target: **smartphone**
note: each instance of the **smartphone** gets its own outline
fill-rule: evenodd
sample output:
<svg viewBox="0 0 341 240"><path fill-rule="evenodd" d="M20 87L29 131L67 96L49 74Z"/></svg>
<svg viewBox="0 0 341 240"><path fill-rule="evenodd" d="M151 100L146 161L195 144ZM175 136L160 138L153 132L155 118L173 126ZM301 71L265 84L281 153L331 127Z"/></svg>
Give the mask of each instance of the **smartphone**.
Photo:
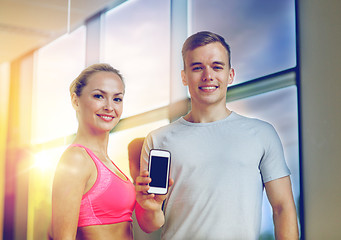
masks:
<svg viewBox="0 0 341 240"><path fill-rule="evenodd" d="M168 192L169 174L170 170L171 156L169 151L157 149L153 149L150 151L149 158L149 177L151 178L151 182L149 184L150 188L147 193L161 194L165 194Z"/></svg>

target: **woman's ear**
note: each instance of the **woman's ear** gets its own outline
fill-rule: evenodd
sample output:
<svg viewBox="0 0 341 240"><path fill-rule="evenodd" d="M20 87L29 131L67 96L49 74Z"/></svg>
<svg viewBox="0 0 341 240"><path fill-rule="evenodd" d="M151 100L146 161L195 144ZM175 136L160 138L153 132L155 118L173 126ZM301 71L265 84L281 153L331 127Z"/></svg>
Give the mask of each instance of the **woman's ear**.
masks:
<svg viewBox="0 0 341 240"><path fill-rule="evenodd" d="M182 70L181 73L182 82L184 86L187 86L188 85L186 75L185 70Z"/></svg>
<svg viewBox="0 0 341 240"><path fill-rule="evenodd" d="M79 99L77 95L75 94L77 93L72 93L71 98L71 102L73 107L77 112L79 105Z"/></svg>

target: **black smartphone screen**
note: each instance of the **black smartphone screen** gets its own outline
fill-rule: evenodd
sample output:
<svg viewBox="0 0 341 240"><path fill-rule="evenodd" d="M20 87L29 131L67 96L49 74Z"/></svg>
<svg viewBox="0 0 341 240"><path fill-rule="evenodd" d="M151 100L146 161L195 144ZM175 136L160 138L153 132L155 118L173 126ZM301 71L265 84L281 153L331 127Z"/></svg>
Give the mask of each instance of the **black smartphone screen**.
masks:
<svg viewBox="0 0 341 240"><path fill-rule="evenodd" d="M167 175L168 159L167 157L153 156L151 157L150 176L152 180L150 184L148 185L155 187L160 187L164 188L166 187L167 179Z"/></svg>

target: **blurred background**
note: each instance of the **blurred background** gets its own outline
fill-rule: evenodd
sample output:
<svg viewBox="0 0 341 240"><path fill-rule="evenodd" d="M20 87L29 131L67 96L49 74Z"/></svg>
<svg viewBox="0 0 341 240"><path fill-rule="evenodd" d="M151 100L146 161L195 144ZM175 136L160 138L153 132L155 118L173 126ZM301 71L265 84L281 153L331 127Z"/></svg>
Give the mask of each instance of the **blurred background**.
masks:
<svg viewBox="0 0 341 240"><path fill-rule="evenodd" d="M62 153L71 142L77 129L77 121L69 97L69 85L86 66L99 62L109 63L121 71L126 83L123 118L110 135L109 150L110 156L125 173L129 174L128 145L133 139L144 137L152 130L177 119L189 110L189 96L186 88L182 86L180 74L182 67L181 49L184 41L189 35L202 30L209 30L222 35L231 46L232 67L236 70L235 83L228 89L227 106L237 113L266 120L274 125L282 140L288 165L292 173L291 177L302 239L341 239L340 207L341 191L337 184L341 181L338 171L341 167L340 136L340 70L338 62L341 54L339 46L340 32L337 28L341 23L337 10L341 8L341 1L329 0L323 2L315 1L229 0L91 0L0 0L0 218L0 239L46 239L51 216L51 187L55 168ZM274 239L271 207L264 196L261 239ZM159 233L144 234L135 223L135 239L159 239Z"/></svg>

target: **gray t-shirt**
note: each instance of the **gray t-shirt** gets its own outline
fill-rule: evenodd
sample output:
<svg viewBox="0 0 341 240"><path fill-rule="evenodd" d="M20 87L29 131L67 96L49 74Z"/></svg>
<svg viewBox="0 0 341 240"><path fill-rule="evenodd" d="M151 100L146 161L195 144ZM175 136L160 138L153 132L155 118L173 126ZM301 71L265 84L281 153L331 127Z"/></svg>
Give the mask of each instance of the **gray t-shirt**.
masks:
<svg viewBox="0 0 341 240"><path fill-rule="evenodd" d="M289 175L290 173L285 161L281 142L274 128L269 124L261 120L244 117L233 112L226 118L212 123L192 123L181 118L166 126L153 131L147 136L142 150L141 169L147 169L149 149L166 149L171 152L171 176L174 180L174 184L171 188L164 207L165 217L165 224L162 230L162 239L173 239L177 240L194 239L258 239L260 233L263 183Z"/></svg>

